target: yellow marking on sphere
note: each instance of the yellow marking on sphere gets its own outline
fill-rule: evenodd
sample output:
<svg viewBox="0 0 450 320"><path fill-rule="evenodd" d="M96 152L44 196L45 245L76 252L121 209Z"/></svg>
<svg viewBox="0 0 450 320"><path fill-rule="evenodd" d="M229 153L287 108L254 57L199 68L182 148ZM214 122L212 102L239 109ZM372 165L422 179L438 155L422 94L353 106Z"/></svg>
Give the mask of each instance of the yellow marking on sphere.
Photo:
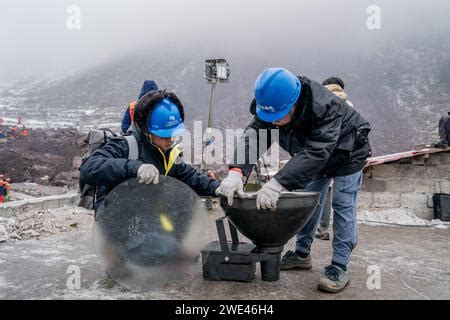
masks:
<svg viewBox="0 0 450 320"><path fill-rule="evenodd" d="M174 230L174 226L172 222L169 217L165 214L160 214L160 222L163 229L168 232L172 232Z"/></svg>

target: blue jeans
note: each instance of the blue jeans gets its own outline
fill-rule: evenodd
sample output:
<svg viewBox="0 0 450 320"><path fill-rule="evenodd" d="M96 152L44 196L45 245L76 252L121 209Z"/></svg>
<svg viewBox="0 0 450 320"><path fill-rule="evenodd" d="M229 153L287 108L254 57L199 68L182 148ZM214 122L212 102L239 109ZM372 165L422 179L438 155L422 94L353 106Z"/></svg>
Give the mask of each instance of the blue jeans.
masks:
<svg viewBox="0 0 450 320"><path fill-rule="evenodd" d="M332 194L331 185L328 190L327 196L325 201L321 215L320 222L318 230L321 232L327 232L330 222L330 218L332 206L331 198Z"/></svg>
<svg viewBox="0 0 450 320"><path fill-rule="evenodd" d="M333 229L334 234L332 243L333 249L333 254L332 261L348 266L352 250L356 247L358 237L357 224L357 197L361 186L362 178L362 170L357 173L345 176L334 177L332 206L334 210ZM321 193L318 207L309 221L297 234L296 250L304 253L309 254L316 230L320 221L331 179L325 177L312 180L305 188L306 191L315 191Z"/></svg>

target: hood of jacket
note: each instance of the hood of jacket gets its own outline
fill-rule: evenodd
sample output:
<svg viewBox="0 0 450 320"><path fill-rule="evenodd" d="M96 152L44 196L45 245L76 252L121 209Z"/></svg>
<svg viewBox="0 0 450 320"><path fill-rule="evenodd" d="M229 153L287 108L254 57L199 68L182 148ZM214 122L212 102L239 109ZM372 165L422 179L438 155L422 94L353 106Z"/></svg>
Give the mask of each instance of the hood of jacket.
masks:
<svg viewBox="0 0 450 320"><path fill-rule="evenodd" d="M140 99L149 92L152 91L158 90L158 87L155 81L151 80L145 80L142 85L138 98L138 100Z"/></svg>
<svg viewBox="0 0 450 320"><path fill-rule="evenodd" d="M346 102L349 106L353 107L353 103L348 100L347 101L348 95L345 91L344 91L340 85L334 84L329 84L324 86L334 94L340 98L346 101Z"/></svg>

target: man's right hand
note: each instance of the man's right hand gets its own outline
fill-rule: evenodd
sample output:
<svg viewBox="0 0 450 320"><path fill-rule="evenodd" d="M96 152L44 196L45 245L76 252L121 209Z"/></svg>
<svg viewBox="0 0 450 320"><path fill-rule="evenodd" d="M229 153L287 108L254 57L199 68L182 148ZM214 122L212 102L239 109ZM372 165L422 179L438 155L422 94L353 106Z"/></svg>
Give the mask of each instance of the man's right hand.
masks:
<svg viewBox="0 0 450 320"><path fill-rule="evenodd" d="M216 194L226 196L228 199L228 205L232 206L234 194L236 191L240 195L244 193L243 188L244 188L242 180L243 175L239 169L233 169L229 171L228 176L221 182L220 186L216 189Z"/></svg>
<svg viewBox="0 0 450 320"><path fill-rule="evenodd" d="M156 184L159 182L159 170L152 164L143 164L139 167L137 175L138 181L138 182L147 184L151 183Z"/></svg>

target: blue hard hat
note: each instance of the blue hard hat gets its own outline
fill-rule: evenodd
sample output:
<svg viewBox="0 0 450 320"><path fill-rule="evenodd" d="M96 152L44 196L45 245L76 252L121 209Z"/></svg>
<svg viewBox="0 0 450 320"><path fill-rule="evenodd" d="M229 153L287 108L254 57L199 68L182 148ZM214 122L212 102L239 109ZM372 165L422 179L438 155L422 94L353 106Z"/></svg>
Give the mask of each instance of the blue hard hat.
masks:
<svg viewBox="0 0 450 320"><path fill-rule="evenodd" d="M280 68L267 68L259 75L255 83L254 91L256 102L256 113L260 119L266 122L274 122L279 120L286 116L293 107L300 95L301 91L301 82L296 76L286 69Z"/></svg>
<svg viewBox="0 0 450 320"><path fill-rule="evenodd" d="M184 123L182 121L180 113L178 106L167 98L163 98L155 107L149 118L148 123L148 132L156 135L163 138L168 138L176 136L181 134L185 129Z"/></svg>

